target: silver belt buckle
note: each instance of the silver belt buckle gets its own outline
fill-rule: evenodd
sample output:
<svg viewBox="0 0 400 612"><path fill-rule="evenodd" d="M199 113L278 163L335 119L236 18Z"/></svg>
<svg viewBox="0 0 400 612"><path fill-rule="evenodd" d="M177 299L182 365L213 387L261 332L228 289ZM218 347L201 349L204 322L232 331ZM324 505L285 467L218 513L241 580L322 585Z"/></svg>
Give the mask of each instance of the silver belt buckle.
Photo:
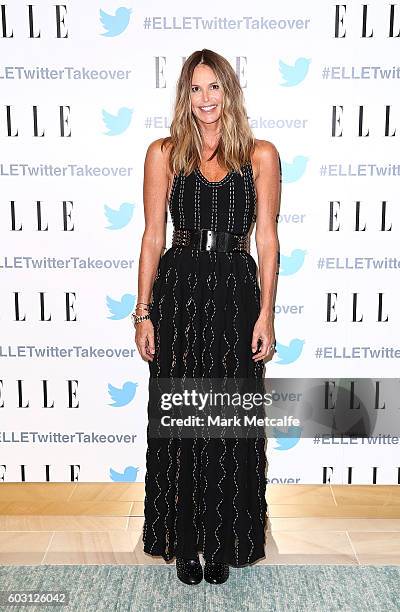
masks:
<svg viewBox="0 0 400 612"><path fill-rule="evenodd" d="M211 250L214 242L213 237L213 231L211 230L207 230L203 229L202 231L201 229L200 244L200 250Z"/></svg>

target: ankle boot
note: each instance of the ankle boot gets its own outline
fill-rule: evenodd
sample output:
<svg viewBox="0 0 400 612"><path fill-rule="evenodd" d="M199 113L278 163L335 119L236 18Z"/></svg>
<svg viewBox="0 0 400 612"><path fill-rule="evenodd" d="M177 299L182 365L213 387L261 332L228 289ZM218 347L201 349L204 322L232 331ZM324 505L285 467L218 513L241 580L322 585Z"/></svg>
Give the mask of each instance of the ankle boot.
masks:
<svg viewBox="0 0 400 612"><path fill-rule="evenodd" d="M227 581L229 574L229 564L222 562L212 562L206 561L204 569L204 579L211 584L221 584Z"/></svg>
<svg viewBox="0 0 400 612"><path fill-rule="evenodd" d="M176 559L176 566L177 576L180 581L188 585L194 585L198 584L202 581L203 577L203 570L199 558L193 559L186 559L178 557Z"/></svg>

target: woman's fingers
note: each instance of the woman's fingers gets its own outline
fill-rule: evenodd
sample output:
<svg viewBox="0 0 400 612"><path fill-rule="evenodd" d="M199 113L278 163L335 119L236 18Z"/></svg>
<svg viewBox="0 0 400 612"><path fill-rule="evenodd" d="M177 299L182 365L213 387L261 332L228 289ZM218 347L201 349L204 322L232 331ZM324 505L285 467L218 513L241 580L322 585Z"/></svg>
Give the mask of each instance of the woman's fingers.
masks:
<svg viewBox="0 0 400 612"><path fill-rule="evenodd" d="M260 340L260 347L258 351L253 355L253 360L258 361L263 359L269 355L274 349L274 340L270 341L267 338L263 333L257 337L253 337L252 346L252 350L258 346L258 340Z"/></svg>
<svg viewBox="0 0 400 612"><path fill-rule="evenodd" d="M153 333L152 331L147 333L146 352L146 353L152 357L153 357L155 351L154 340L154 331Z"/></svg>
<svg viewBox="0 0 400 612"><path fill-rule="evenodd" d="M139 323L136 329L135 341L139 352L143 360L148 361L152 361L154 357L155 348L154 343L154 332L152 324L150 324L150 329L148 324ZM142 326L139 330L139 328L142 324Z"/></svg>
<svg viewBox="0 0 400 612"><path fill-rule="evenodd" d="M137 343L138 349L141 356L145 361L149 361L150 360L150 356L147 354L146 347L146 338L144 337L145 338L140 338Z"/></svg>
<svg viewBox="0 0 400 612"><path fill-rule="evenodd" d="M252 338L252 342L251 347L253 353L256 353L258 346L258 339L259 339L258 335L254 333Z"/></svg>
<svg viewBox="0 0 400 612"><path fill-rule="evenodd" d="M254 357L254 361L258 361L262 359L266 356L266 337L262 335L259 338L260 342L260 346L259 351L255 353Z"/></svg>

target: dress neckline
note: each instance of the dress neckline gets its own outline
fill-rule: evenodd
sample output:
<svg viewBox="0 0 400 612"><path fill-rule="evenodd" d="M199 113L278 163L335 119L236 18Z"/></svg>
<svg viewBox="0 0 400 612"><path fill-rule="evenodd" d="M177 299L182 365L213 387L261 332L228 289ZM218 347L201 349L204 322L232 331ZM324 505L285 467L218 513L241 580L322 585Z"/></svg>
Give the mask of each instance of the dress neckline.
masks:
<svg viewBox="0 0 400 612"><path fill-rule="evenodd" d="M234 173L234 170L230 170L221 180L217 181L211 181L206 178L202 173L198 167L196 167L194 171L201 180L206 184L212 186L216 186L225 184L231 177Z"/></svg>

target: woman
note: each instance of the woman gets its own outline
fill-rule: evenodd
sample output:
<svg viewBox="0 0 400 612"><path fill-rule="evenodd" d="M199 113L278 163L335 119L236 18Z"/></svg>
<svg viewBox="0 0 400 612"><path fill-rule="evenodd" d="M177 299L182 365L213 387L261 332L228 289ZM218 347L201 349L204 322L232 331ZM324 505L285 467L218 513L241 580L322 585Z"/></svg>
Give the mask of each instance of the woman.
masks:
<svg viewBox="0 0 400 612"><path fill-rule="evenodd" d="M264 358L273 356L275 349L273 313L278 247L276 227L280 193L280 161L273 143L254 139L248 124L241 87L228 61L217 53L204 49L194 52L184 63L179 80L170 137L151 142L146 155L144 173L144 197L145 229L142 240L138 278L138 299L134 316L136 332L135 339L141 357L149 363L150 381L216 378L263 380ZM143 538L145 552L169 560L176 556L177 577L186 584L197 584L204 578L213 585L226 582L230 566L239 567L264 557L266 514L266 462L264 438L150 436L148 427ZM257 281L257 266L249 251L249 235L256 217L256 239L262 291ZM174 226L172 246L161 256L165 243L168 205ZM200 549L205 560L204 574L197 554Z"/></svg>

